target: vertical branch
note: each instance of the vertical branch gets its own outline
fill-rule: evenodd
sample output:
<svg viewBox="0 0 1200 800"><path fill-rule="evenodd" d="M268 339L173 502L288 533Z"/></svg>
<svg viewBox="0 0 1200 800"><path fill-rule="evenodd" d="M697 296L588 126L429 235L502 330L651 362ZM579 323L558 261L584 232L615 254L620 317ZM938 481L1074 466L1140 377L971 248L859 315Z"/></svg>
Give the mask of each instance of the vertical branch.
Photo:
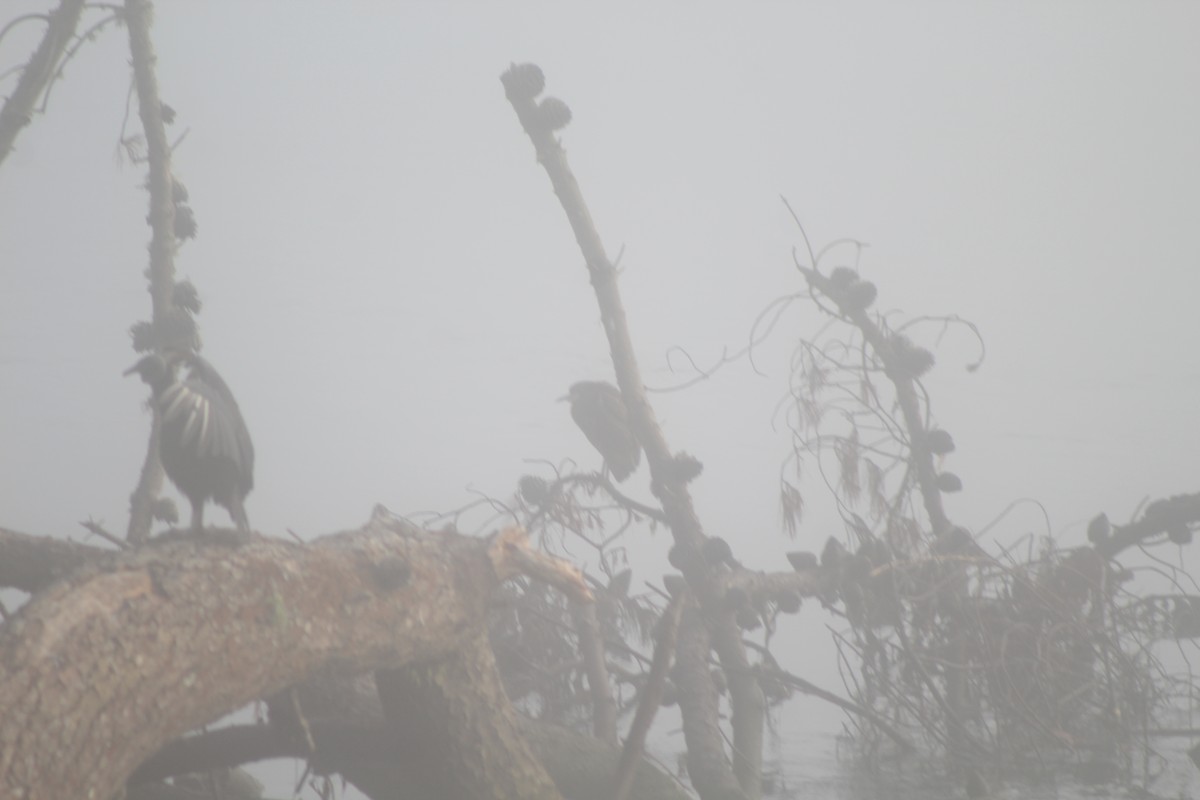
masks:
<svg viewBox="0 0 1200 800"><path fill-rule="evenodd" d="M745 800L752 795L741 787L730 767L719 725L719 697L708 668L708 654L712 646L705 622L693 606L684 610L679 633L675 672L683 721L683 731L687 747L687 768L692 783L703 800Z"/></svg>
<svg viewBox="0 0 1200 800"><path fill-rule="evenodd" d="M761 797L761 762L766 704L762 689L748 660L734 612L724 610L719 618L719 624L710 624L713 647L725 673L730 695L731 725L733 736L733 772L748 796Z"/></svg>
<svg viewBox="0 0 1200 800"><path fill-rule="evenodd" d="M0 110L0 164L11 153L17 136L21 130L30 123L37 99L46 88L52 78L69 42L77 27L85 0L62 0L60 6L49 17L46 32L40 44L24 68L15 90Z"/></svg>
<svg viewBox="0 0 1200 800"><path fill-rule="evenodd" d="M162 115L162 106L154 68L157 60L150 35L153 10L150 0L125 0L125 17L129 32L131 56L140 117L146 141L149 172L147 184L150 200L149 222L152 232L148 273L153 312L152 324L157 328L167 318L173 306L175 237L175 206L172 200L172 180L169 147ZM146 538L150 530L154 502L162 485L163 472L158 455L158 415L156 411L146 458L137 486L131 496L131 511L127 538L136 542Z"/></svg>
<svg viewBox="0 0 1200 800"><path fill-rule="evenodd" d="M570 108L553 96L536 102L544 87L544 75L536 65L526 64L512 66L502 77L507 96L537 152L538 160L546 171L584 257L597 299L617 380L634 433L645 452L652 476L651 490L660 501L677 548L687 554L684 574L700 602L722 598L723 591L714 568L699 554L705 536L681 470L676 469L673 457L645 392L617 282L617 271L607 256L580 189L554 131L570 122ZM761 695L732 614L723 614L710 617L709 624L719 630L713 640L720 660L728 678L733 701ZM751 705L735 709L740 724L734 726L734 746L738 780L748 796L755 798L761 795L761 730L764 723L762 708ZM756 734L746 739L745 733L753 728Z"/></svg>
<svg viewBox="0 0 1200 800"><path fill-rule="evenodd" d="M917 483L935 540L950 531L952 524L945 511L931 451L928 445L928 429L922 414L912 367L904 362L911 354L905 353L898 338L888 336L866 311L874 295L866 303L853 301L853 297L815 269L798 267L810 285L837 303L841 313L862 332L864 339L882 360L886 374L894 386L909 440L912 444L910 456L917 478ZM952 617L948 626L949 652L948 665L944 671L946 694L944 701L931 680L926 683L946 714L950 748L953 752L969 745L978 746L964 724L967 714L967 635L963 616ZM962 580L946 582L940 590L944 602L958 606L964 601L967 585L964 574ZM915 659L905 637L903 623L896 628L907 653Z"/></svg>
<svg viewBox="0 0 1200 800"><path fill-rule="evenodd" d="M635 768L641 757L647 735L661 703L672 659L676 650L679 628L688 594L681 592L674 596L662 616L657 641L649 674L630 730L621 753L617 771L616 788L613 794L613 800L626 800L632 787L635 773Z"/></svg>
<svg viewBox="0 0 1200 800"><path fill-rule="evenodd" d="M938 536L950 528L950 522L945 512L934 466L932 454L925 444L927 432L913 378L907 373L891 340L869 315L865 306L843 305L840 309L850 322L861 330L865 340L883 361L886 373L895 387L897 402L900 407L909 438L913 445L911 453L923 502L934 535ZM844 296L831 280L812 269L799 267L809 284L836 302Z"/></svg>
<svg viewBox="0 0 1200 800"><path fill-rule="evenodd" d="M126 537L130 543L139 544L148 538L153 518L154 505L162 487L164 472L159 455L160 415L157 408L152 408L152 426L148 441L147 452L136 486L130 497L130 519Z"/></svg>
<svg viewBox="0 0 1200 800"><path fill-rule="evenodd" d="M594 603L571 602L570 607L592 699L593 719L593 734L599 739L613 745L617 744L616 703L613 697Z"/></svg>
<svg viewBox="0 0 1200 800"><path fill-rule="evenodd" d="M149 223L152 229L149 278L155 322L167 315L173 305L175 236L174 231L175 208L172 199L171 155L162 114L162 106L155 70L157 59L150 36L153 8L150 0L126 0L125 10L140 117L146 139L149 174L147 183L150 199Z"/></svg>

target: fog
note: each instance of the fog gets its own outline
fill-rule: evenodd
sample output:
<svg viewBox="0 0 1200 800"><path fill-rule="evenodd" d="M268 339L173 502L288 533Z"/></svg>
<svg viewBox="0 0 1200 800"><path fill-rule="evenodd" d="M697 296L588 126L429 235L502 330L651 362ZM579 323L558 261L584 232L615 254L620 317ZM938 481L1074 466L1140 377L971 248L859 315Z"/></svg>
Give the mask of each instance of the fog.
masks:
<svg viewBox="0 0 1200 800"><path fill-rule="evenodd" d="M162 97L176 110L174 172L188 186L200 233L178 253L177 271L200 288L203 351L235 390L259 454L248 514L256 530L309 537L361 524L378 501L398 513L452 509L482 494L506 497L534 458L599 465L559 398L575 380L613 378L596 303L570 229L497 78L512 61L535 61L575 116L560 136L611 256L621 252L621 288L646 384L663 389L693 377L676 346L704 367L745 345L756 316L772 299L804 288L791 256L804 242L779 197L788 198L817 247L842 236L866 241L857 268L879 287L879 306L915 315L958 314L979 326L988 348L979 371L975 341L958 331L924 338L939 360L927 381L935 417L959 443L950 463L966 488L946 501L951 517L977 531L1017 499L1029 498L981 539L988 548L1033 532L1081 542L1084 521L1100 511L1124 521L1142 500L1200 489L1200 362L1195 356L1200 257L1193 230L1200 215L1200 6L1161 3L951 4L456 4L159 2L154 33ZM116 157L130 79L126 33L110 29L81 51L0 172L0 526L82 540L84 518L123 532L150 425L144 385L120 374L134 361L128 326L148 316L144 170ZM801 302L756 352L684 391L650 395L671 445L699 456L706 469L692 487L706 531L725 535L747 567L782 568L785 549L814 549L843 530L823 485L802 485L810 509L795 543L780 526L777 476L791 443L774 410L785 392L791 346L826 320ZM841 688L824 626L833 620L811 604L787 636L784 667L831 688ZM839 716L806 699L792 701L789 725L837 729ZM0 70L25 58L33 30L0 42ZM666 537L629 542L661 565ZM645 468L626 484L640 498L649 498ZM45 4L8 0L4 17Z"/></svg>

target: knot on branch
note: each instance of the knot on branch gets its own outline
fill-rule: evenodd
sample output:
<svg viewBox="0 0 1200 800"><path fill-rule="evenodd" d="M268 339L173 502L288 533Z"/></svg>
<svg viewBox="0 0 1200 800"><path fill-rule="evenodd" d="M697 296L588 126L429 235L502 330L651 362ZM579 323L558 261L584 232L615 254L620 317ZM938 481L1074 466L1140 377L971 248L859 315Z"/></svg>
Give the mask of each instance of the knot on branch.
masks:
<svg viewBox="0 0 1200 800"><path fill-rule="evenodd" d="M916 379L924 375L933 367L935 360L933 353L926 349L916 345L906 336L898 333L892 335L889 340L890 352L884 356L886 370L889 376L895 380L907 378Z"/></svg>
<svg viewBox="0 0 1200 800"><path fill-rule="evenodd" d="M565 102L555 97L546 97L537 103L537 97L544 91L545 79L542 71L535 63L512 64L501 76L506 96L516 111L523 127L538 145L538 135L551 139L548 135L566 126L572 120L572 113Z"/></svg>
<svg viewBox="0 0 1200 800"><path fill-rule="evenodd" d="M804 274L810 286L823 293L835 302L842 314L850 316L863 312L874 303L878 295L878 290L874 283L862 279L854 269L842 266L834 269L828 277L824 277L815 270L805 270Z"/></svg>
<svg viewBox="0 0 1200 800"><path fill-rule="evenodd" d="M544 91L545 83L544 73L538 65L530 63L514 64L500 77L508 99L512 102L522 101L527 102L532 101Z"/></svg>
<svg viewBox="0 0 1200 800"><path fill-rule="evenodd" d="M412 573L411 567L407 560L397 556L392 556L371 564L369 571L372 579L379 590L385 592L392 592L406 585L411 577Z"/></svg>

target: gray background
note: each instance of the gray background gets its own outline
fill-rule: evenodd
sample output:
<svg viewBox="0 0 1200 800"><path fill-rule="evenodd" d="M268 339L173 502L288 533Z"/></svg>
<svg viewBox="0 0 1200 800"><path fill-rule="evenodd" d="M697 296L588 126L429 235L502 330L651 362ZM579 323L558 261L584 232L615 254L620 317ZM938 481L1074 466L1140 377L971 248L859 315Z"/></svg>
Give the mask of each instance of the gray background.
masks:
<svg viewBox="0 0 1200 800"><path fill-rule="evenodd" d="M1043 501L1051 528L1034 505L1022 506L983 539L988 546L1034 532L1080 542L1084 520L1103 509L1120 522L1144 498L1198 490L1197 238L1200 209L1200 6L1182 3L590 4L181 3L159 2L154 33L163 98L177 110L175 172L188 185L200 228L176 263L202 292L205 351L235 390L258 447L256 486L246 505L255 528L310 537L363 522L376 501L398 512L452 508L482 493L507 495L532 458L598 460L556 399L573 380L612 376L598 314L573 237L497 80L510 61L537 61L576 119L561 135L610 254L624 247L622 289L647 384L664 387L688 375L669 371L665 351L679 344L702 364L744 344L755 316L773 298L803 288L789 254L802 240L778 198L787 195L817 245L848 235L869 242L859 269L880 287L880 305L914 315L957 313L979 324L990 349L978 374L972 340L955 332L942 341L929 386L936 416L960 444L948 463L967 486L947 503L953 518L977 530L1018 497ZM146 444L145 387L119 373L135 360L126 329L148 315L144 172L115 158L129 80L127 37L120 28L83 50L0 172L0 523L26 532L83 537L77 522L91 516L120 532ZM764 377L738 362L691 390L653 398L670 442L705 461L694 491L707 531L727 536L749 567L780 567L785 548L816 549L841 527L820 484L803 485L810 509L798 543L788 544L779 525L777 477L790 443L771 415L785 388L790 344L824 321L801 303L757 355ZM787 637L785 667L837 688L823 613L809 606ZM0 70L21 61L34 42L32 26L0 43ZM666 539L632 541L652 567L636 579L656 579ZM797 700L796 725L806 729L814 704ZM3 18L43 3L5 1ZM644 471L628 484L648 497Z"/></svg>

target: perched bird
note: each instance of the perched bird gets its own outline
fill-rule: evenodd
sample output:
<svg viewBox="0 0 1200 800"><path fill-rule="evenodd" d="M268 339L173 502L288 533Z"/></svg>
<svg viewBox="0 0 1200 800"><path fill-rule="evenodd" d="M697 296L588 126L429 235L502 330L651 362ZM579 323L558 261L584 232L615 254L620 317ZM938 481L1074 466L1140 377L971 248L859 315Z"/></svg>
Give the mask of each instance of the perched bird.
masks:
<svg viewBox="0 0 1200 800"><path fill-rule="evenodd" d="M144 357L124 374L136 373L151 387L154 406L160 414L159 454L166 474L191 503L193 530L203 529L203 507L208 498L227 509L239 530L250 530L243 502L253 485L254 450L249 433L237 403L226 383L209 363L194 353L166 358L155 353ZM186 379L180 379L176 367L184 361L190 370Z"/></svg>
<svg viewBox="0 0 1200 800"><path fill-rule="evenodd" d="M596 381L583 381L571 386L568 394L558 400L569 401L572 417L592 445L600 452L608 468L618 482L622 481L634 471L640 462L641 447L629 425L628 413L619 390L609 383Z"/></svg>

